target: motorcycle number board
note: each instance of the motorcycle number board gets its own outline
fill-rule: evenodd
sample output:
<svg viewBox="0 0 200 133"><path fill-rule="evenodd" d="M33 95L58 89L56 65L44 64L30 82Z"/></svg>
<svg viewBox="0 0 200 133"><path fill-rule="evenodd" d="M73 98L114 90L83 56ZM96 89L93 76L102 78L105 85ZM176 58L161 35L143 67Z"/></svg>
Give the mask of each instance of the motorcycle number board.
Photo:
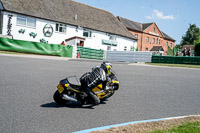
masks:
<svg viewBox="0 0 200 133"><path fill-rule="evenodd" d="M59 84L57 87L60 94L61 93L64 91L64 87Z"/></svg>

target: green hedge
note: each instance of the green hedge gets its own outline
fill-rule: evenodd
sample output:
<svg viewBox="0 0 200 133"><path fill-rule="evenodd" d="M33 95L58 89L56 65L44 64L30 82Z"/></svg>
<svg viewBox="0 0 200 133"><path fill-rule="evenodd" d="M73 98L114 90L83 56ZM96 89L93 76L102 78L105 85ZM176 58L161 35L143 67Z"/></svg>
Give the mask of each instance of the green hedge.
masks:
<svg viewBox="0 0 200 133"><path fill-rule="evenodd" d="M191 64L200 65L200 56L159 56L153 55L152 58L152 63L161 63L176 64Z"/></svg>
<svg viewBox="0 0 200 133"><path fill-rule="evenodd" d="M51 44L35 42L26 41L10 39L6 38L0 38L0 50L11 51L27 53L39 54L46 55L52 55L64 57L72 57L73 46L65 46L58 44Z"/></svg>

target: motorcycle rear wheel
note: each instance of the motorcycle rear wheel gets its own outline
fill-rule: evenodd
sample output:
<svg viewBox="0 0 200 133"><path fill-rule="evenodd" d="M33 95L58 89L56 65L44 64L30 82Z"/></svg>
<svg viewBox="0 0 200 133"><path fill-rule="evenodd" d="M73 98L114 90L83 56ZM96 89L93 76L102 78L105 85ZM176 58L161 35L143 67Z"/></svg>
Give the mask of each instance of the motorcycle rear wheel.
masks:
<svg viewBox="0 0 200 133"><path fill-rule="evenodd" d="M68 101L67 101L63 99L62 100L62 96L58 91L58 90L54 93L53 98L54 100L57 104L62 105L66 104Z"/></svg>

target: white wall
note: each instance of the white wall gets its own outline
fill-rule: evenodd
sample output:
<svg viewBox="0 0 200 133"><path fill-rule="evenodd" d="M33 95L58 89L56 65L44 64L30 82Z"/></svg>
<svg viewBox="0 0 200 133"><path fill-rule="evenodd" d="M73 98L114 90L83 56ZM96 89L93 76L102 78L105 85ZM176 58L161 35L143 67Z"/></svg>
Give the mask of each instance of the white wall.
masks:
<svg viewBox="0 0 200 133"><path fill-rule="evenodd" d="M65 43L67 45L75 45L76 44L76 40L74 39L72 40L71 40Z"/></svg>
<svg viewBox="0 0 200 133"><path fill-rule="evenodd" d="M83 28L76 29L78 28L76 26L68 25L67 24L67 28L66 33L60 33L55 31L56 26L56 22L45 20L40 19L36 19L36 28L31 28L17 25L16 23L17 19L17 14L6 12L2 12L3 14L3 29L2 33L3 35L7 35L8 15L8 14L12 14L13 16L11 22L12 23L11 34L13 35L13 39L40 42L40 39L44 39L49 42L47 43L54 44L59 44L66 39L76 36L81 37L83 37ZM109 45L102 44L102 39L107 40L109 40L109 37L107 33L91 30L92 32L92 36L90 37L85 37L85 39L84 46L87 47L97 49L107 50L107 46ZM134 46L136 50L137 43L135 40L132 40L124 37L118 36L116 36L117 46L111 46L111 50L124 51L124 47L126 46L128 51L131 48L129 47ZM43 33L43 29L46 24L48 24L52 25L54 31L51 37L45 37ZM34 38L29 35L30 31L31 32L37 33L37 36ZM25 29L25 33L24 34L20 33L19 32L20 29ZM66 44L73 43L71 42L70 42Z"/></svg>
<svg viewBox="0 0 200 133"><path fill-rule="evenodd" d="M24 40L39 42L40 42L40 39L44 39L50 43L55 44L59 44L66 39L73 36L77 35L77 34L74 27L73 29L71 26L67 26L67 33L60 33L55 31L56 23L52 21L49 21L40 19L36 19L36 28L32 28L23 26L16 25L17 15L12 13L13 16L11 20L12 26L11 31L12 29L11 34L13 35L13 39ZM48 24L52 25L54 31L51 37L45 37L43 33L43 29L46 24ZM4 13L3 22L3 30L2 34L7 34L8 15L8 14L12 14L7 12L2 12ZM31 32L37 33L37 36L34 38L29 35L30 31ZM24 34L20 33L19 32L20 29L25 29L25 33Z"/></svg>
<svg viewBox="0 0 200 133"><path fill-rule="evenodd" d="M137 46L137 41L129 39L124 37L119 37L118 35L117 40L117 41L119 45L118 48L119 46L118 51L124 51L124 47L126 46L127 47L127 51L130 51L132 46L134 47L134 52L136 50Z"/></svg>
<svg viewBox="0 0 200 133"><path fill-rule="evenodd" d="M86 38L85 45L85 47L107 50L107 46L108 46L110 45L102 44L102 39L107 40L109 40L109 35L105 33L97 31L92 31L92 37L90 38ZM137 41L129 39L124 37L118 36L116 36L117 46L111 46L111 51L117 50L118 51L124 51L124 47L126 46L127 47L127 51L130 51L132 45L136 50L137 46Z"/></svg>

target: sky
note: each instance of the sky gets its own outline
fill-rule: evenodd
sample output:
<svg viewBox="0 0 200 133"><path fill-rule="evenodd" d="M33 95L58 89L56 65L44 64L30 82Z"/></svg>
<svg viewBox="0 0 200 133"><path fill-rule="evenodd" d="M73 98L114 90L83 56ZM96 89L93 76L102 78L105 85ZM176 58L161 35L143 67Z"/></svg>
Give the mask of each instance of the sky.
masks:
<svg viewBox="0 0 200 133"><path fill-rule="evenodd" d="M182 41L182 36L185 34L188 29L190 24L196 24L196 26L200 28L200 0L74 0L91 6L105 10L111 12L114 16L118 16L141 23L148 23L155 22L160 30L164 32L177 41L175 44L180 44L181 39Z"/></svg>

